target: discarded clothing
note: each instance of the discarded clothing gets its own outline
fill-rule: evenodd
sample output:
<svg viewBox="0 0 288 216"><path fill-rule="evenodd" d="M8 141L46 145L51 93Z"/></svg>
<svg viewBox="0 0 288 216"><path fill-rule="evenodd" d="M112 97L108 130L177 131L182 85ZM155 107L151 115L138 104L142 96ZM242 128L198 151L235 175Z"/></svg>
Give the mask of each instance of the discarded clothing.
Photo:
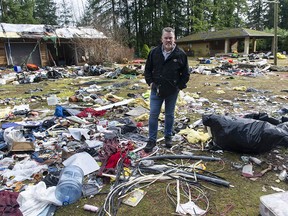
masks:
<svg viewBox="0 0 288 216"><path fill-rule="evenodd" d="M22 214L19 208L19 204L18 204L17 200L19 193L15 192L5 191L0 191L0 215L18 216L22 216Z"/></svg>
<svg viewBox="0 0 288 216"><path fill-rule="evenodd" d="M108 160L105 168L108 169L115 168L120 158L125 158L124 161L124 165L128 167L129 166L131 165L131 160L126 157L126 153L122 153L118 152L110 156Z"/></svg>
<svg viewBox="0 0 288 216"><path fill-rule="evenodd" d="M84 109L84 110L75 116L80 117L88 117L88 113L89 114L92 116L101 116L105 115L106 111L106 110L97 111L91 108L88 108Z"/></svg>

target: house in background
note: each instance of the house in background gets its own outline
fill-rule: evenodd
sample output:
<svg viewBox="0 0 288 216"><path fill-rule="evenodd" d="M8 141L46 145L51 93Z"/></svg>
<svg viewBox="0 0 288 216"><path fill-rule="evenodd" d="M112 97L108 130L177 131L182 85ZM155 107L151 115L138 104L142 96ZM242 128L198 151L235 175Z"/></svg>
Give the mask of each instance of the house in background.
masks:
<svg viewBox="0 0 288 216"><path fill-rule="evenodd" d="M274 34L243 28L235 28L233 29L228 29L217 31L201 32L177 39L176 42L180 47L186 51L189 56L213 56L219 53L224 54L228 54L237 51L238 53L249 54L249 52L256 52L257 39L273 38ZM244 50L239 50L240 47L239 44L242 43L242 49Z"/></svg>
<svg viewBox="0 0 288 216"><path fill-rule="evenodd" d="M62 28L53 26L29 24L16 24L0 23L0 65L4 66L11 65L21 65L31 63L40 66L47 66L76 65L80 64L84 61L83 57L86 51L76 41L95 40L100 40L108 38L103 33L93 28L73 27Z"/></svg>

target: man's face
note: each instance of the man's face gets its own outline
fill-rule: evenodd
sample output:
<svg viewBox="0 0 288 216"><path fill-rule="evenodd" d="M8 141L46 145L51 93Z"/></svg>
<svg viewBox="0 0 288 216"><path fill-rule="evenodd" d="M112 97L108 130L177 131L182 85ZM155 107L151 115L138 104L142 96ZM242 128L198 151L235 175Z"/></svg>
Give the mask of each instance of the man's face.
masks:
<svg viewBox="0 0 288 216"><path fill-rule="evenodd" d="M172 50L173 48L173 46L175 42L175 37L174 33L170 32L165 32L162 34L162 38L161 39L165 50L168 51Z"/></svg>

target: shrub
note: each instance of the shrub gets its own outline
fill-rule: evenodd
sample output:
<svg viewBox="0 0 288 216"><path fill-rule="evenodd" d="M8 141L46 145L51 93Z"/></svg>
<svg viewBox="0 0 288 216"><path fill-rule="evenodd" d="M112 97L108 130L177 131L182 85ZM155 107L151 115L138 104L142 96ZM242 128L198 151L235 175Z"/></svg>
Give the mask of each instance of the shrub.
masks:
<svg viewBox="0 0 288 216"><path fill-rule="evenodd" d="M94 65L103 64L103 62L112 62L123 63L133 59L134 54L134 50L120 44L112 39L107 38L105 39L96 39L92 40L78 39L74 39L74 41L77 46L76 51L77 49L78 61L79 63L83 63L83 62Z"/></svg>
<svg viewBox="0 0 288 216"><path fill-rule="evenodd" d="M148 55L150 51L150 49L147 44L144 44L141 52L141 57L147 59Z"/></svg>

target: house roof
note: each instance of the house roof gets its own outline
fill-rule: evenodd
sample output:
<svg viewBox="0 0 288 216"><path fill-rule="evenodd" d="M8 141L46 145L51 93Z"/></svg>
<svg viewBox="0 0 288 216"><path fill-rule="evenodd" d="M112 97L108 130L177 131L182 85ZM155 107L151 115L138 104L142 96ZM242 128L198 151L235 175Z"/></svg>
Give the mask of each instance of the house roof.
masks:
<svg viewBox="0 0 288 216"><path fill-rule="evenodd" d="M58 37L63 38L106 38L106 36L101 32L95 29L91 28L77 27L73 27L75 28L69 27L71 28L61 28L55 29L55 32Z"/></svg>
<svg viewBox="0 0 288 216"><path fill-rule="evenodd" d="M61 27L48 25L38 24L18 24L0 23L0 38L46 38L53 37L70 39L75 38L88 38L92 39L101 38L106 38L106 36L101 32L93 28L79 27Z"/></svg>
<svg viewBox="0 0 288 216"><path fill-rule="evenodd" d="M198 41L217 40L221 39L238 38L253 37L257 38L261 38L274 37L274 34L254 30L245 28L234 28L232 29L228 29L217 31L201 32L194 34L188 35L188 36L177 39L176 42L187 42Z"/></svg>

